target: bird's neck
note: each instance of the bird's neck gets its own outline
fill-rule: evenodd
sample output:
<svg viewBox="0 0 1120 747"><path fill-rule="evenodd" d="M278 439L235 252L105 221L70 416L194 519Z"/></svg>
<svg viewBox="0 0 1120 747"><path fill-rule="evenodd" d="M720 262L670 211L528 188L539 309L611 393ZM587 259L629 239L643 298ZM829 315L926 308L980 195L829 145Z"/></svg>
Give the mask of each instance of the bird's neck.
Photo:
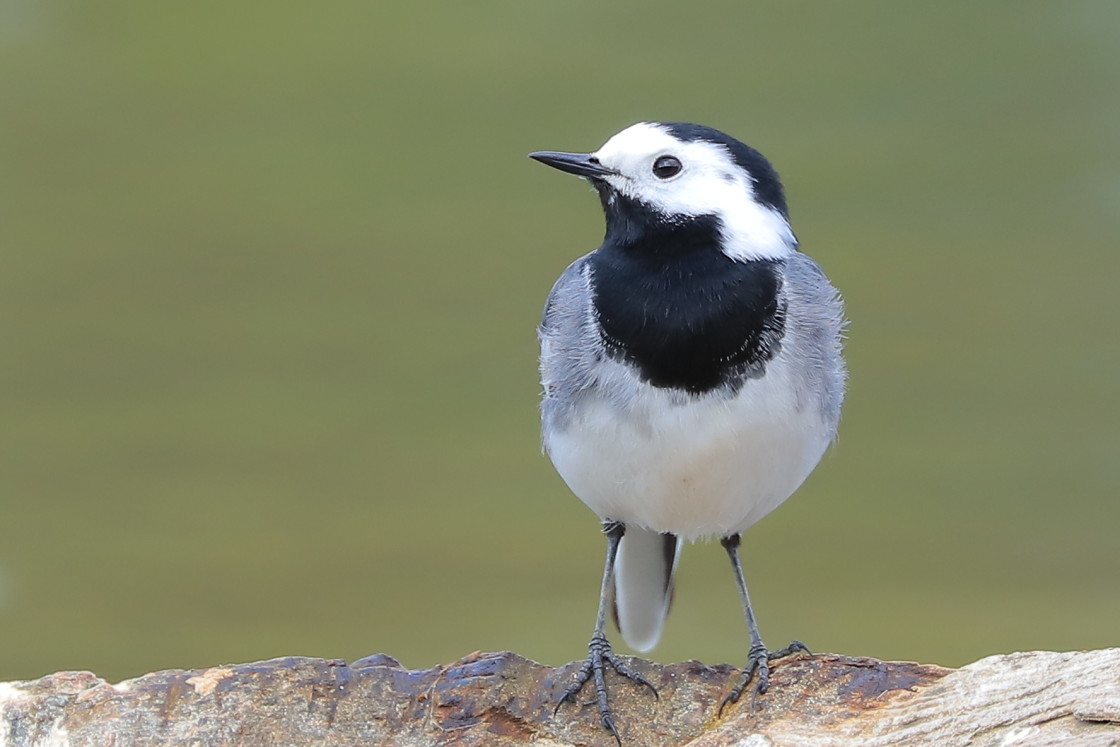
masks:
<svg viewBox="0 0 1120 747"><path fill-rule="evenodd" d="M643 257L671 259L720 246L720 223L715 216L687 216L672 218L663 215L646 205L613 191L599 190L606 219L606 232L603 243Z"/></svg>

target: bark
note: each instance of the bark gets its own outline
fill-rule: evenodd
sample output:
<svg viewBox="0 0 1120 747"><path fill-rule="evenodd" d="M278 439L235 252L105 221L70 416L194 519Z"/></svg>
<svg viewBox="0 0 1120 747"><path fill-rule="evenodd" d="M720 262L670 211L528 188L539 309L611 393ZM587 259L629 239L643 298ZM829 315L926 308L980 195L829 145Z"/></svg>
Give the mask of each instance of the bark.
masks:
<svg viewBox="0 0 1120 747"><path fill-rule="evenodd" d="M601 728L590 688L554 713L558 697L579 666L577 662L553 669L509 653L475 653L446 666L411 671L382 654L352 662L296 657L200 670L156 672L113 685L87 672L61 672L33 681L0 683L0 747L186 745L265 747L284 745L464 745L613 746L615 741ZM1120 745L1120 648L1085 652L1033 652L989 657L961 669L831 655L795 656L776 664L767 695L749 694L719 715L719 703L739 674L735 668L689 662L666 666L634 658L633 665L659 689L660 697L609 672L607 678L615 719L624 745L689 745L693 747L834 747L856 745L1012 745L1022 747L1045 745Z"/></svg>

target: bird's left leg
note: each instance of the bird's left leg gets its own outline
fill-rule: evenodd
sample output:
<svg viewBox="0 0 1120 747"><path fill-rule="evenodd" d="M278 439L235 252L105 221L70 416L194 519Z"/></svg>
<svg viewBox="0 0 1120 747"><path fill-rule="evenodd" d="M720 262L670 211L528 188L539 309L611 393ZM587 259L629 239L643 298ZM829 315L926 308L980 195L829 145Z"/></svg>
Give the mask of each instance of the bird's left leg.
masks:
<svg viewBox="0 0 1120 747"><path fill-rule="evenodd" d="M621 743L608 702L605 675L607 664L623 677L647 687L657 696L657 692L653 685L640 674L614 654L605 633L606 610L613 583L614 569L619 544L625 532L625 525L615 521L606 521L603 525L603 532L607 535L608 544L595 628L588 647L589 655L571 685L566 689L558 703L554 712L565 702L573 699L587 682L593 679L601 723L621 746Z"/></svg>
<svg viewBox="0 0 1120 747"><path fill-rule="evenodd" d="M751 605L739 556L740 535L734 534L721 539L721 543L727 552L733 568L746 621L751 640L747 664L736 685L721 703L720 712L730 703L736 703L757 671L758 679L754 689L759 694L765 693L769 686L770 660L780 658L799 651L811 654L805 644L799 641L793 641L787 647L769 652L762 640Z"/></svg>

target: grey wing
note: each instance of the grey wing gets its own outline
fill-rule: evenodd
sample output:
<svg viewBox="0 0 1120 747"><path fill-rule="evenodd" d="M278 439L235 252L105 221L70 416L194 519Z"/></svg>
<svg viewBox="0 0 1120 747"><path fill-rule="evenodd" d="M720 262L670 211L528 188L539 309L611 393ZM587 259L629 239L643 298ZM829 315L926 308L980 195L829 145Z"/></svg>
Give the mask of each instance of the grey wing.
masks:
<svg viewBox="0 0 1120 747"><path fill-rule="evenodd" d="M838 423L846 385L846 370L842 354L844 331L846 325L842 298L817 263L805 254L795 252L787 260L785 270L786 282L785 289L790 307L787 318L796 335L790 346L784 346L789 355L795 359L792 369L802 373L800 387L805 396L815 400L823 420L835 429Z"/></svg>
<svg viewBox="0 0 1120 747"><path fill-rule="evenodd" d="M571 264L555 283L547 299L538 331L540 346L540 375L543 388L542 411L542 425L546 446L549 430L565 426L581 393L594 385L594 366L603 356L602 342L596 328L590 278L589 254Z"/></svg>

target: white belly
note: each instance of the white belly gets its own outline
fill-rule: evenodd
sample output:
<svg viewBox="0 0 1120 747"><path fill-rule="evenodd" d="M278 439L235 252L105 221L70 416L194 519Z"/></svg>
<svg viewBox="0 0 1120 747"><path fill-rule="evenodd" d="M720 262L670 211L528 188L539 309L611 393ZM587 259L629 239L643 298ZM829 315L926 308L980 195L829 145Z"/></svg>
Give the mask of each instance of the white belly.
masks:
<svg viewBox="0 0 1120 747"><path fill-rule="evenodd" d="M692 399L644 384L624 400L593 396L582 399L564 429L546 434L546 448L555 467L573 492L601 517L694 539L742 532L778 506L796 490L820 460L831 439L831 429L823 423L815 403L799 402L780 357L771 363L764 378L747 381L736 397L729 399L716 395Z"/></svg>

